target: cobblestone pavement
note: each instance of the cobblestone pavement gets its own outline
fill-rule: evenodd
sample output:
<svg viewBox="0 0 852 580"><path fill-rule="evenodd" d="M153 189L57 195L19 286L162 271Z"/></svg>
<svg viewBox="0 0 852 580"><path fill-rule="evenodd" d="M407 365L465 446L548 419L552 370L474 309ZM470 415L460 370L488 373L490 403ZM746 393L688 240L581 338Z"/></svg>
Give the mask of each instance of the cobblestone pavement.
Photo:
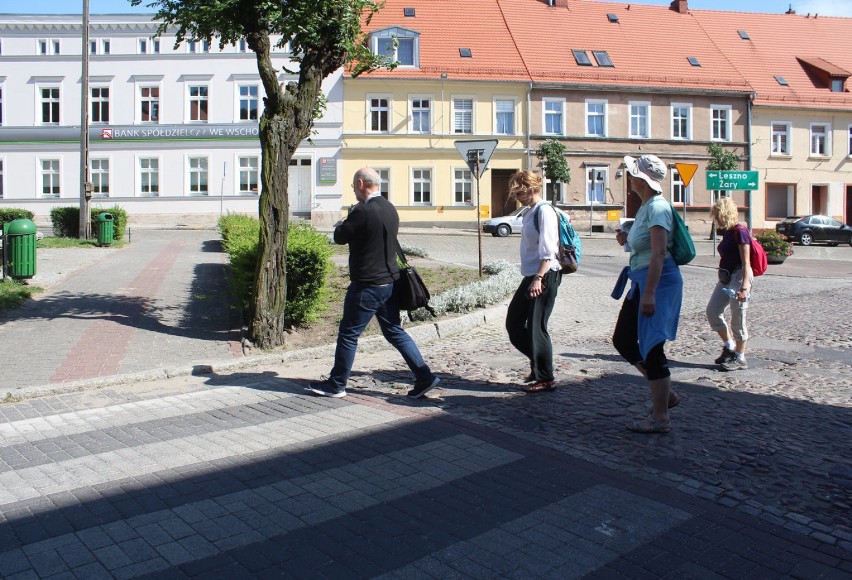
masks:
<svg viewBox="0 0 852 580"><path fill-rule="evenodd" d="M485 312L484 323L421 345L424 356L444 381L425 401L407 400L410 376L397 354L375 346L359 352L348 397L336 401L305 396L301 387L330 368L331 351L321 348L293 360L269 359L233 372L197 367L197 373L7 402L0 408L0 577L55 577L377 577L402 578L839 577L852 576L852 442L851 335L849 329L850 263L841 253L799 255L757 281L750 311L749 370L722 374L707 363L718 355L720 341L707 328L702 312L715 275L709 267L685 266L685 301L678 339L667 348L682 404L672 411L674 430L668 435L641 436L624 430L626 420L646 413L649 398L642 379L617 357L608 341L619 305L608 293L626 257L602 240L589 239L580 273L564 278L551 325L557 357L558 390L529 396L517 388L526 363L508 344L502 325L504 305ZM156 339L178 335L187 342L169 346L178 353L138 349L151 369L199 342L219 344L225 360L234 360L215 328L221 321L196 304L206 292L186 269L174 278L172 295L192 294L162 315L169 323L142 328ZM407 232L406 242L426 247L434 259L475 265L476 236ZM162 265L148 271L147 283L115 282L150 301L157 276L166 284L180 260L172 257L181 234L152 235L149 262ZM13 316L0 327L0 342L11 324L35 346L51 339L42 322L126 315L104 309L64 315L58 301L51 315ZM518 238L482 240L485 259L516 258ZM114 262L111 256L68 277L85 278ZM159 310L132 307L126 317L149 322ZM712 265L712 246L703 243L696 264ZM64 353L74 346L57 339L47 347ZM28 359L34 369L49 356Z"/></svg>

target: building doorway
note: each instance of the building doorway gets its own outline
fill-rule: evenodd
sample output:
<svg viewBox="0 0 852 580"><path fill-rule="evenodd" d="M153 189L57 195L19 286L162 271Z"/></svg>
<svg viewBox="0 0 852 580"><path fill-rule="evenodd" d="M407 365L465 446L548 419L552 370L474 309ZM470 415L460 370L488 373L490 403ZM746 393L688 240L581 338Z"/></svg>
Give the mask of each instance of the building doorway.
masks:
<svg viewBox="0 0 852 580"><path fill-rule="evenodd" d="M852 185L847 185L845 192L845 207L844 222L848 224L852 221Z"/></svg>
<svg viewBox="0 0 852 580"><path fill-rule="evenodd" d="M506 169L493 169L491 177L491 204L490 213L491 217L499 217L507 215L516 209L517 204L509 199L509 180L516 170Z"/></svg>
<svg viewBox="0 0 852 580"><path fill-rule="evenodd" d="M828 188L824 185L812 185L811 214L828 215Z"/></svg>
<svg viewBox="0 0 852 580"><path fill-rule="evenodd" d="M288 177L288 193L290 201L290 212L294 215L306 215L310 217L312 192L311 187L311 158L293 158L290 162Z"/></svg>

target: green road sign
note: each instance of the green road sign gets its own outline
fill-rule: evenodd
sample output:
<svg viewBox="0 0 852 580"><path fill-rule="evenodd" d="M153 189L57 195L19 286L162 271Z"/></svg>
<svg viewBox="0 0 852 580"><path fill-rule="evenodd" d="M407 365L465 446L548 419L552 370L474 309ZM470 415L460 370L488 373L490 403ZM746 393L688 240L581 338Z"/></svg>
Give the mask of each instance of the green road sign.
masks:
<svg viewBox="0 0 852 580"><path fill-rule="evenodd" d="M708 170L706 174L707 190L758 190L758 171L739 171L741 170L726 171Z"/></svg>

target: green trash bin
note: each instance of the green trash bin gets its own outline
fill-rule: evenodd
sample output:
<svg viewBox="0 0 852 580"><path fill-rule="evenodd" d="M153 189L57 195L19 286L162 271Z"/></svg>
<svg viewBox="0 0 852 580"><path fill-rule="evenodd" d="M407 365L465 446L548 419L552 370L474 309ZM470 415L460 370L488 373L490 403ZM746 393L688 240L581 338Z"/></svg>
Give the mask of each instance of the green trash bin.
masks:
<svg viewBox="0 0 852 580"><path fill-rule="evenodd" d="M5 255L7 261L5 266L7 275L15 279L23 279L32 278L36 273L36 262L37 228L33 221L26 219L17 219L4 224L3 229L5 236L5 242L8 246Z"/></svg>
<svg viewBox="0 0 852 580"><path fill-rule="evenodd" d="M112 214L104 212L99 214L97 218L98 222L98 244L102 246L108 246L113 242L114 236L114 217Z"/></svg>

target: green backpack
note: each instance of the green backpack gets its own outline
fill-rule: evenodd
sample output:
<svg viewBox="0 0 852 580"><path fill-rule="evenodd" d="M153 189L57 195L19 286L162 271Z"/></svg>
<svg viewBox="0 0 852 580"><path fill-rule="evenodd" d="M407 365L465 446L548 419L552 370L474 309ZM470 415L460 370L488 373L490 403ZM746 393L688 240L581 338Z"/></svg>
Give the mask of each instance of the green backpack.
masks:
<svg viewBox="0 0 852 580"><path fill-rule="evenodd" d="M670 250L672 257L677 265L685 265L692 261L696 256L696 252L694 244L687 227L680 215L670 203L672 211L672 244Z"/></svg>

